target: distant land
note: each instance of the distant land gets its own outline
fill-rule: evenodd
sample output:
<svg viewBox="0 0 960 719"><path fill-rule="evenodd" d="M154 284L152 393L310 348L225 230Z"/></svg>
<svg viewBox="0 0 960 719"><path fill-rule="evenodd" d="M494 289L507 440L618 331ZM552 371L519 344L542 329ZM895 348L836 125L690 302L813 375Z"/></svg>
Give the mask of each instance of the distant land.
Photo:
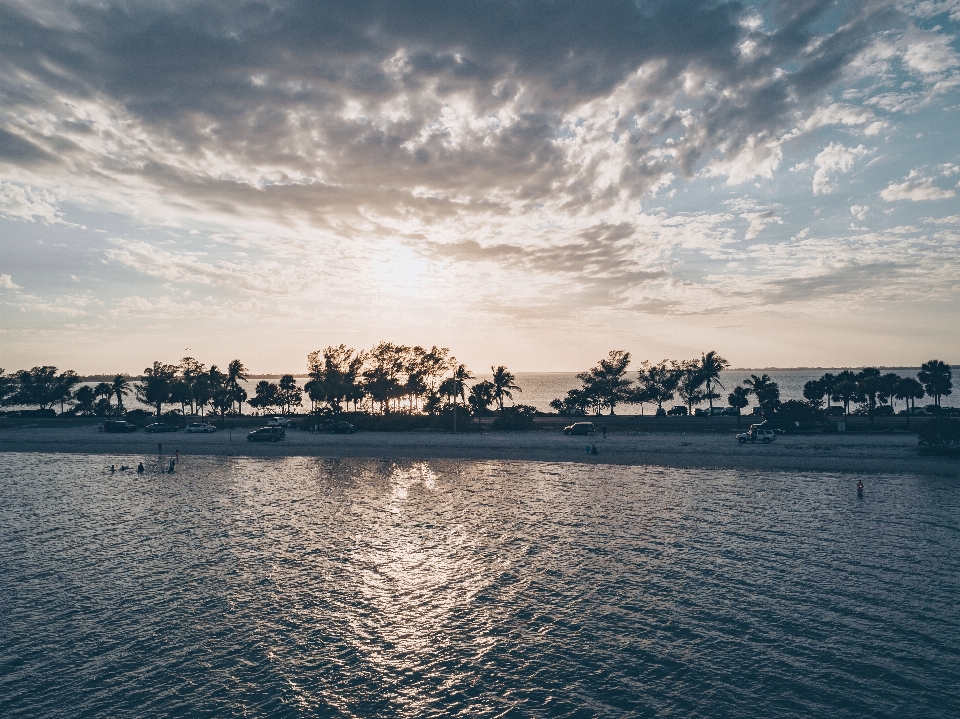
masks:
<svg viewBox="0 0 960 719"><path fill-rule="evenodd" d="M858 369L858 367L850 367L818 366L816 367L734 367L723 371L728 372L777 372L800 371L822 371L834 369ZM126 373L103 373L105 374L81 375L81 382L111 382L117 375L127 378L137 380L142 379L142 375L133 375ZM264 374L247 374L247 380L277 380L288 373L268 373ZM891 366L875 365L878 370L918 370L920 366ZM545 372L531 371L518 371L517 374L576 374L578 371L549 371ZM304 373L291 373L294 378L307 378L310 374ZM960 369L960 365L950 365L951 369Z"/></svg>

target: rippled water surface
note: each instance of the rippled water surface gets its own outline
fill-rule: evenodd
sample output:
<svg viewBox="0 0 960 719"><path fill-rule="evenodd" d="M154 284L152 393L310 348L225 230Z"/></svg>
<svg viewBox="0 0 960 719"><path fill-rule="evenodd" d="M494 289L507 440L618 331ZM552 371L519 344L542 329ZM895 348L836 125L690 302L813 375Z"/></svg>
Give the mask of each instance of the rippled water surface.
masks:
<svg viewBox="0 0 960 719"><path fill-rule="evenodd" d="M102 456L0 455L0 712L1 716L342 716L375 717L470 716L809 717L813 716L960 717L960 487L950 480L908 477L871 477L861 500L848 476L487 462L396 463L367 460L186 458L176 473L105 473Z"/></svg>

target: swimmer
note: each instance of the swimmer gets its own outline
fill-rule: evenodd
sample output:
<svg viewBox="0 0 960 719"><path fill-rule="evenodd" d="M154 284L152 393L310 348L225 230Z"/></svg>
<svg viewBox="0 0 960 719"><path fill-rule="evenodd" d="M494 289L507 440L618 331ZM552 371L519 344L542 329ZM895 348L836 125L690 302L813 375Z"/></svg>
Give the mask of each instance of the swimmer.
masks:
<svg viewBox="0 0 960 719"><path fill-rule="evenodd" d="M595 456L599 454L599 452L596 446L595 445L591 445L591 449L590 451L591 455Z"/></svg>
<svg viewBox="0 0 960 719"><path fill-rule="evenodd" d="M141 474L145 472L144 464L141 461L138 465L137 470L138 474Z"/></svg>
<svg viewBox="0 0 960 719"><path fill-rule="evenodd" d="M116 466L112 465L110 467L110 472L113 473L115 472L115 467Z"/></svg>
<svg viewBox="0 0 960 719"><path fill-rule="evenodd" d="M858 480L857 486L857 490L858 496L862 496L864 488L864 484L863 484L862 480Z"/></svg>
<svg viewBox="0 0 960 719"><path fill-rule="evenodd" d="M121 465L120 469L121 471L125 471L130 469L131 468L125 465Z"/></svg>
<svg viewBox="0 0 960 719"><path fill-rule="evenodd" d="M175 461L176 460L172 459L170 461L168 473L173 473L175 470Z"/></svg>

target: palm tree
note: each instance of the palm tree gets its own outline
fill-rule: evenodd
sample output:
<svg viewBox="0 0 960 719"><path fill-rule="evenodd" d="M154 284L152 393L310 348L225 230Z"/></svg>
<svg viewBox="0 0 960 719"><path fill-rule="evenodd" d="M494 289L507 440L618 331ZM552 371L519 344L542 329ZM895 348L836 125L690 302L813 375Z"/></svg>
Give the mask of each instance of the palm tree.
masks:
<svg viewBox="0 0 960 719"><path fill-rule="evenodd" d="M129 383L128 381L124 376L117 374L111 384L112 394L116 395L117 401L117 410L118 414L122 414L124 410L123 403L123 397L130 394Z"/></svg>
<svg viewBox="0 0 960 719"><path fill-rule="evenodd" d="M490 367L493 373L492 382L494 387L493 392L494 399L498 404L500 410L503 411L504 398L513 399L512 390L522 392L521 388L515 384L516 377L504 366L497 367Z"/></svg>
<svg viewBox="0 0 960 719"><path fill-rule="evenodd" d="M940 409L941 397L952 394L952 374L950 366L939 360L931 360L922 364L917 376L918 380L923 384L927 394L934 399L936 407Z"/></svg>
<svg viewBox="0 0 960 719"><path fill-rule="evenodd" d="M760 406L764 413L774 410L779 404L780 393L778 384L774 381L765 373L760 376L754 375L743 381L747 392L755 395Z"/></svg>
<svg viewBox="0 0 960 719"><path fill-rule="evenodd" d="M238 402L239 408L239 414L242 414L242 403L246 398L246 394L242 387L240 387L239 383L248 379L247 374L248 370L238 358L228 363L226 385L232 392L233 400ZM243 399L240 399L242 393Z"/></svg>
<svg viewBox="0 0 960 719"><path fill-rule="evenodd" d="M466 381L474 378L471 372L463 364L459 364L454 370L452 378L454 383L454 399L455 403L458 397L462 398L466 403Z"/></svg>
<svg viewBox="0 0 960 719"><path fill-rule="evenodd" d="M883 375L880 380L880 385L878 397L881 403L885 403L889 402L891 409L895 410L894 401L896 397L897 388L902 378L896 373L891 372Z"/></svg>
<svg viewBox="0 0 960 719"><path fill-rule="evenodd" d="M64 403L73 397L73 387L81 382L81 378L72 370L66 370L57 377L58 396L61 406L61 414L64 414Z"/></svg>
<svg viewBox="0 0 960 719"><path fill-rule="evenodd" d="M720 396L713 392L712 385L715 382L721 389L725 389L719 380L721 372L729 368L729 362L720 356L713 350L702 355L702 359L700 365L700 374L706 384L707 392L706 396L712 413L712 399Z"/></svg>
<svg viewBox="0 0 960 719"><path fill-rule="evenodd" d="M906 377L901 379L897 386L896 393L896 398L904 400L909 405L906 410L907 420L908 427L910 423L910 415L913 408L915 399L922 399L924 396L924 388L918 380L911 377Z"/></svg>
<svg viewBox="0 0 960 719"><path fill-rule="evenodd" d="M845 370L836 376L836 382L832 393L831 398L835 400L843 403L844 407L845 416L849 414L849 405L851 401L858 401L862 399L862 395L857 380L857 376L849 370Z"/></svg>
<svg viewBox="0 0 960 719"><path fill-rule="evenodd" d="M737 410L738 430L741 425L741 410L749 405L749 392L746 388L738 386L734 388L728 396L728 404Z"/></svg>
<svg viewBox="0 0 960 719"><path fill-rule="evenodd" d="M824 373L819 380L823 387L827 400L827 408L829 409L831 400L837 381L837 377L831 373Z"/></svg>
<svg viewBox="0 0 960 719"><path fill-rule="evenodd" d="M488 411L489 406L494 400L493 390L494 386L492 382L484 380L474 385L471 389L468 401L478 419L478 424L482 424L482 415Z"/></svg>

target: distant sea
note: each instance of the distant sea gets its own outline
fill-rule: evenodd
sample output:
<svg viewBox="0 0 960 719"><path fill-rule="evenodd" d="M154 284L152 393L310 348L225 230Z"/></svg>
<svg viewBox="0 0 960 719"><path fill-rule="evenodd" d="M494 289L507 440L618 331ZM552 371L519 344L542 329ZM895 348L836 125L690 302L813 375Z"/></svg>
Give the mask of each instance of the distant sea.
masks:
<svg viewBox="0 0 960 719"><path fill-rule="evenodd" d="M575 372L516 372L517 382L523 392L514 392L513 403L535 406L540 411L551 412L550 403L554 398L563 398L569 390L581 386ZM717 390L722 396L714 405L726 406L726 396L731 390L753 374L760 375L766 373L778 383L781 391L781 400L803 399L802 390L807 381L817 379L827 372L837 374L846 368L825 368L821 369L779 369L735 370L724 372L721 377L722 387ZM617 408L617 414L624 415L650 414L655 408L650 405L622 405ZM960 406L960 373L955 373L958 388L953 395L942 399L943 406ZM916 378L919 368L905 368L893 370L881 370L885 373L889 371L908 377ZM250 379L245 385L248 395L253 398L256 379ZM125 401L126 408L144 407L131 397ZM476 374L476 381L491 379L491 374ZM928 398L917 402L918 406L933 402ZM635 371L629 371L628 378L635 379L637 375ZM683 403L678 399L666 405L670 406ZM307 379L300 377L296 380L302 386ZM902 410L902 402L897 402L897 408ZM245 413L253 413L247 408ZM85 383L94 386L95 382Z"/></svg>

